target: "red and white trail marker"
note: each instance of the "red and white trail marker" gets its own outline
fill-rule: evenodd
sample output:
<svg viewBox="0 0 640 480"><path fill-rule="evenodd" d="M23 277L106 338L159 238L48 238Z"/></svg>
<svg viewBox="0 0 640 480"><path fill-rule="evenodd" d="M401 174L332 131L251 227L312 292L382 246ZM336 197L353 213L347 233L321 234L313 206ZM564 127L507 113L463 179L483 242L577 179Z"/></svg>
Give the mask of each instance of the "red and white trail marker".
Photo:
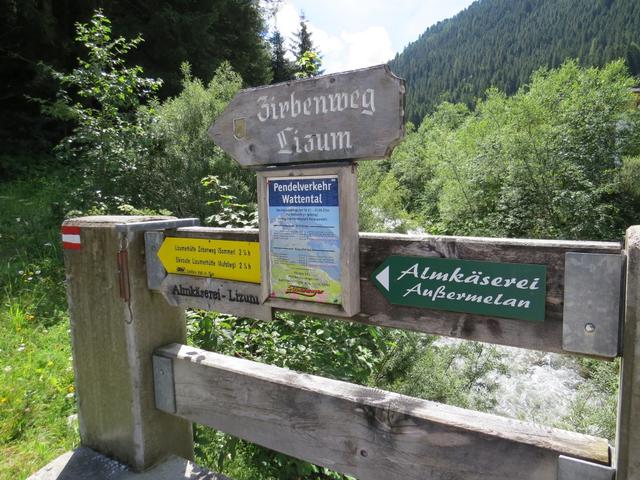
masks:
<svg viewBox="0 0 640 480"><path fill-rule="evenodd" d="M62 235L63 249L77 250L81 249L80 227L74 226L62 226L61 231Z"/></svg>

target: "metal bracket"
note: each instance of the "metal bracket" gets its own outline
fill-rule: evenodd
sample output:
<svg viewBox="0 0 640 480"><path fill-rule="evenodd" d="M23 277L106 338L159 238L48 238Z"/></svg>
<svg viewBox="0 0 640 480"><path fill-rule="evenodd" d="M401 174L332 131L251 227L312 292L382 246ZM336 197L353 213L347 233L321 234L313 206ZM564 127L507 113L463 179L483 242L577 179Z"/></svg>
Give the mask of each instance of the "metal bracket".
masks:
<svg viewBox="0 0 640 480"><path fill-rule="evenodd" d="M577 459L564 456L559 456L558 465L557 480L614 480L616 472L614 467L600 465Z"/></svg>
<svg viewBox="0 0 640 480"><path fill-rule="evenodd" d="M167 274L166 270L160 261L157 254L164 239L164 233L161 231L148 231L144 233L145 245L145 256L147 279L147 285L150 290L159 290L162 282Z"/></svg>
<svg viewBox="0 0 640 480"><path fill-rule="evenodd" d="M164 238L164 234L163 230L182 227L199 226L199 219L194 218L183 219L167 220L122 224L117 225L115 229L124 229L128 227L125 231L144 231L145 247L145 257L147 276L147 285L150 290L159 290L162 282L167 274L166 270L158 258L157 253L161 246Z"/></svg>
<svg viewBox="0 0 640 480"><path fill-rule="evenodd" d="M153 365L154 387L155 405L157 409L170 413L176 413L176 407L174 381L173 364L172 359L157 355L153 355L152 360Z"/></svg>
<svg viewBox="0 0 640 480"><path fill-rule="evenodd" d="M623 275L625 259L624 255L569 252L565 254L564 304L563 325L563 349L566 351L608 358L615 358L620 350Z"/></svg>
<svg viewBox="0 0 640 480"><path fill-rule="evenodd" d="M116 231L124 233L145 231L170 229L174 228L190 226L199 226L200 222L198 218L187 218L185 219L153 220L154 221L126 223L116 224L115 227Z"/></svg>

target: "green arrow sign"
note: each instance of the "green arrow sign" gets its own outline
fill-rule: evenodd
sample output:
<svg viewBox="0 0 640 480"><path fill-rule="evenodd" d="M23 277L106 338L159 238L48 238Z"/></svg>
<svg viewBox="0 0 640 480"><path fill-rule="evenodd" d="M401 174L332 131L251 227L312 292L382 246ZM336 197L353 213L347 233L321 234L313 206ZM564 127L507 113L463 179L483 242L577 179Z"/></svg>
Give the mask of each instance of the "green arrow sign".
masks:
<svg viewBox="0 0 640 480"><path fill-rule="evenodd" d="M390 256L372 273L372 279L378 288L390 303L397 305L435 309L533 321L544 321L546 289L546 266L542 265L501 263L425 257L401 256Z"/></svg>

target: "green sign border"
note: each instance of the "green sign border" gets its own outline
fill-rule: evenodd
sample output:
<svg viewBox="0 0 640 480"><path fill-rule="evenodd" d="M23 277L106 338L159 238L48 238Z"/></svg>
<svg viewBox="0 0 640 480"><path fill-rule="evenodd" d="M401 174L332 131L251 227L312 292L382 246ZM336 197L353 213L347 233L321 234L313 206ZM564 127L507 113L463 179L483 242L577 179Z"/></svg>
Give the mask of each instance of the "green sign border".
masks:
<svg viewBox="0 0 640 480"><path fill-rule="evenodd" d="M507 263L441 258L391 255L371 275L372 281L390 303L397 305L476 314L487 316L541 322L545 320L546 282L547 265ZM389 290L376 278L389 266L388 279Z"/></svg>

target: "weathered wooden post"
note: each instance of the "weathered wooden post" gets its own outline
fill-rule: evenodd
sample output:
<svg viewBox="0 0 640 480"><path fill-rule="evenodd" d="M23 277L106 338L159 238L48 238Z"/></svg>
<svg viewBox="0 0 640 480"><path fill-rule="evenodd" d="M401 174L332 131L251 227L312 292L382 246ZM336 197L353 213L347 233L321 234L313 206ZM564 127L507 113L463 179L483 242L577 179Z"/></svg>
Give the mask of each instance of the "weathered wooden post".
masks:
<svg viewBox="0 0 640 480"><path fill-rule="evenodd" d="M129 217L108 216L79 218L66 221L62 226L68 302L70 313L81 444L122 462L137 471L145 470L172 454L189 459L193 456L192 428L188 421L164 413L155 409L152 360L153 350L170 342L186 342L186 328L183 308L168 306L160 294L148 289L145 268L144 230L166 227L179 222L167 217Z"/></svg>
<svg viewBox="0 0 640 480"><path fill-rule="evenodd" d="M616 438L617 480L640 480L640 322L640 226L633 226L627 230L626 239L627 268L626 275L626 300L625 304L622 367L618 411L618 426Z"/></svg>

